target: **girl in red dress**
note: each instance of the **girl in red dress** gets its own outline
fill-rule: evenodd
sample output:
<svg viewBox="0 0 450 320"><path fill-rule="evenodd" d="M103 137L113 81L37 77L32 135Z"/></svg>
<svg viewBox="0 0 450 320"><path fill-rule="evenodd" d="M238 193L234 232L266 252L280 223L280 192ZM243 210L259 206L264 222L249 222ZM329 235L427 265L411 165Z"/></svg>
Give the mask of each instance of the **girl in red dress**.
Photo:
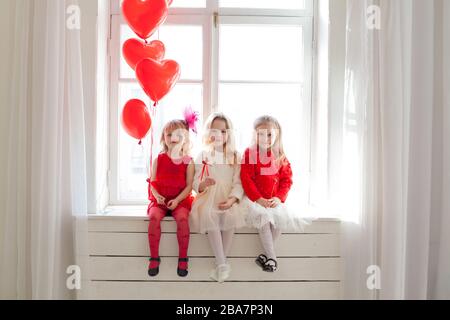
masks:
<svg viewBox="0 0 450 320"><path fill-rule="evenodd" d="M151 182L149 188L150 203L148 209L148 214L150 219L148 232L149 244L151 256L148 272L149 276L154 277L159 273L159 266L161 262L159 254L159 247L161 236L161 220L170 213L174 218L177 224L177 236L179 247L179 257L177 273L180 277L186 277L188 274L188 249L190 237L189 216L193 200L192 191L193 180L195 169L193 161L189 154L190 143L189 138L189 127L187 122L182 120L178 120L168 123L164 128L161 139L161 143L164 151L153 162Z"/></svg>
<svg viewBox="0 0 450 320"><path fill-rule="evenodd" d="M278 267L277 259L274 248L274 243L281 234L281 230L302 230L307 222L289 210L285 204L293 182L291 165L284 152L282 141L282 128L277 120L269 116L265 116L256 120L254 126L255 133L253 146L246 150L241 166L241 177L242 185L246 195L243 200L243 204L247 206L248 211L247 219L250 226L258 229L262 245L266 253L256 258L256 262L265 272L275 272Z"/></svg>

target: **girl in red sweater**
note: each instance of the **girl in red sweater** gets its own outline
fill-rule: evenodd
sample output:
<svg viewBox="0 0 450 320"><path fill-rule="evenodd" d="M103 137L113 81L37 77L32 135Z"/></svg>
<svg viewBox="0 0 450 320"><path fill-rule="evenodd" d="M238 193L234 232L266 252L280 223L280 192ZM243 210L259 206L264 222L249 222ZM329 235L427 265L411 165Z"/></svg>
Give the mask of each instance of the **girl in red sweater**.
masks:
<svg viewBox="0 0 450 320"><path fill-rule="evenodd" d="M179 248L179 259L177 272L180 277L186 277L188 274L188 257L187 255L190 237L189 216L193 200L192 194L192 187L195 168L193 160L189 155L190 142L189 139L189 127L186 121L180 120L170 122L165 127L162 134L161 141L163 151L155 160L153 164L151 181L149 186L150 202L148 210L148 214L150 218L148 234L151 256L148 271L149 276L156 276L159 272L159 266L161 262L159 255L159 247L161 236L161 222L164 217L170 213L176 221L177 225L177 236Z"/></svg>
<svg viewBox="0 0 450 320"><path fill-rule="evenodd" d="M279 123L274 117L265 116L256 120L254 126L255 133L253 146L246 150L241 164L241 177L242 185L246 195L243 201L249 211L247 217L249 225L258 229L262 245L266 253L257 257L256 262L265 272L273 272L277 270L278 264L274 248L274 242L281 234L281 230L302 230L306 222L288 210L285 204L290 190L293 183L291 166L284 152L282 141L282 129Z"/></svg>

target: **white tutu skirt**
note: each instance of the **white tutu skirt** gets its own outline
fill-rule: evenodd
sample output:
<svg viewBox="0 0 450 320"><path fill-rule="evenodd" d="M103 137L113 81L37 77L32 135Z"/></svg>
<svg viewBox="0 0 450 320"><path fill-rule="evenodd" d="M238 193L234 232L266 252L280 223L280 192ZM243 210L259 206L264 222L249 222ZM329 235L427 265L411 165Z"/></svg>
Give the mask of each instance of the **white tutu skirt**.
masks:
<svg viewBox="0 0 450 320"><path fill-rule="evenodd" d="M210 194L208 195L204 195L195 200L190 215L190 220L191 230L198 233L205 234L211 231L226 231L243 228L247 226L245 217L246 215L245 207L240 203L236 203L229 209L224 211L219 209L214 200L215 196ZM215 188L211 188L210 193L216 192ZM227 200L227 197L223 198Z"/></svg>
<svg viewBox="0 0 450 320"><path fill-rule="evenodd" d="M243 203L249 213L246 216L247 226L260 229L269 223L275 227L273 228L286 232L304 232L306 226L310 225L311 222L306 219L300 217L299 214L294 212L284 204L281 204L275 208L265 208L257 203L252 201L248 197L244 196Z"/></svg>

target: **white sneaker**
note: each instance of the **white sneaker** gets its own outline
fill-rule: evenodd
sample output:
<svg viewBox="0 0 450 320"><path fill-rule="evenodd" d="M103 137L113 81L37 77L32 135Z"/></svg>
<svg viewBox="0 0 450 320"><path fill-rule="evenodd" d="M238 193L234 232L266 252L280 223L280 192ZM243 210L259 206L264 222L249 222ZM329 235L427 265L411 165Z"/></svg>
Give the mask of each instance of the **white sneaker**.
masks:
<svg viewBox="0 0 450 320"><path fill-rule="evenodd" d="M217 268L216 268L212 270L211 271L209 277L213 280L215 281L219 281L218 280Z"/></svg>
<svg viewBox="0 0 450 320"><path fill-rule="evenodd" d="M226 281L230 276L231 270L231 266L228 264L224 264L217 267L217 281L220 283L222 283Z"/></svg>

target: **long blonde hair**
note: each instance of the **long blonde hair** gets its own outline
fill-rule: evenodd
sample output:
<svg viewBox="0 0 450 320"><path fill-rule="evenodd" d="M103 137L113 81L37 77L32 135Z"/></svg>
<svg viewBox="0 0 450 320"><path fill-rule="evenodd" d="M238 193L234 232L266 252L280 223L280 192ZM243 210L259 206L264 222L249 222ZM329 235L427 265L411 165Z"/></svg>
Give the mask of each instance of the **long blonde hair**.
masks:
<svg viewBox="0 0 450 320"><path fill-rule="evenodd" d="M160 142L162 147L162 153L166 153L170 150L169 149L165 142L165 134L169 132L171 133L175 131L180 130L183 132L184 138L184 142L181 149L183 157L184 156L189 156L191 151L192 146L191 144L189 130L187 123L183 120L174 120L172 121L171 121L165 125L162 131Z"/></svg>
<svg viewBox="0 0 450 320"><path fill-rule="evenodd" d="M227 140L224 145L224 152L226 159L226 163L230 165L235 165L239 163L238 155L236 150L236 146L233 125L230 119L225 114L217 112L210 115L206 121L204 133L203 138L203 143L206 149L206 151L211 152L212 150L212 143L210 140L210 131L214 122L218 120L224 121L226 126L227 132Z"/></svg>
<svg viewBox="0 0 450 320"><path fill-rule="evenodd" d="M256 119L254 123L254 146L258 149L258 138L257 131L261 126L266 125L270 125L274 127L277 131L277 136L274 144L271 151L275 154L277 164L281 164L287 160L283 145L282 139L283 135L282 128L278 120L271 116L266 115Z"/></svg>

